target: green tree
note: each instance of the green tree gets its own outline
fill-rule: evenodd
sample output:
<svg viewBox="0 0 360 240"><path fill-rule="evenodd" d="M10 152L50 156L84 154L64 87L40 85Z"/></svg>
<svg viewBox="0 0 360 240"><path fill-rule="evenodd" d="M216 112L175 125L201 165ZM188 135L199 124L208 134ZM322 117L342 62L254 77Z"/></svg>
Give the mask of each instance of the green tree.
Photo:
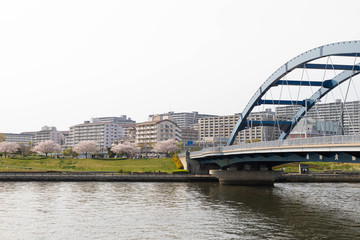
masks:
<svg viewBox="0 0 360 240"><path fill-rule="evenodd" d="M79 154L75 152L74 152L72 148L67 148L63 151L62 155L63 153L63 156L67 157L71 157L74 158L78 156L79 156Z"/></svg>
<svg viewBox="0 0 360 240"><path fill-rule="evenodd" d="M5 141L6 138L4 134L0 133L0 142Z"/></svg>
<svg viewBox="0 0 360 240"><path fill-rule="evenodd" d="M110 147L107 147L107 153L109 158L114 158L116 155L113 151L112 152Z"/></svg>

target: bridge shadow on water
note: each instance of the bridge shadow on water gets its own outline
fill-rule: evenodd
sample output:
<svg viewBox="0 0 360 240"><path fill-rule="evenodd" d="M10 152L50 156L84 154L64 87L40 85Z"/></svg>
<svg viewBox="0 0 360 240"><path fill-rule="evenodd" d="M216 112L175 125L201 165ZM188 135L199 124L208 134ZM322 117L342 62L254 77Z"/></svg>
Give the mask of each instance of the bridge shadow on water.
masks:
<svg viewBox="0 0 360 240"><path fill-rule="evenodd" d="M217 211L226 211L229 217L229 221L222 224L230 224L239 238L257 238L261 239L265 238L286 239L360 239L360 222L359 218L360 210L360 198L357 193L360 191L360 185L340 183L317 184L287 183L285 184L276 184L275 187L261 187L227 186L216 184L193 184L189 185L190 189L195 190L201 193L203 204L209 206L209 214L213 214L215 211L214 218Z"/></svg>

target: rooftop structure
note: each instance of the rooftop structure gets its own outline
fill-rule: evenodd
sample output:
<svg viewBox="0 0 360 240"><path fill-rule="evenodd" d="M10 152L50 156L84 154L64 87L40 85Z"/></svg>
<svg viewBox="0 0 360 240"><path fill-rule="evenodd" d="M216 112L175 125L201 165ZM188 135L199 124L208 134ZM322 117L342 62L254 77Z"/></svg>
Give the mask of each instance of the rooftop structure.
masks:
<svg viewBox="0 0 360 240"><path fill-rule="evenodd" d="M113 122L119 124L126 124L137 123L129 117L128 119L126 115L122 115L119 117L101 117L91 118L90 122L92 123L101 122Z"/></svg>
<svg viewBox="0 0 360 240"><path fill-rule="evenodd" d="M171 111L171 112L160 114L149 115L149 119L151 120L156 116L159 118L156 120L160 120L169 119L173 121L182 129L190 129L190 126L194 124L199 123L198 122L200 118L209 117L214 117L217 115L203 114L199 114L199 113L195 111L191 112L182 112L176 113Z"/></svg>

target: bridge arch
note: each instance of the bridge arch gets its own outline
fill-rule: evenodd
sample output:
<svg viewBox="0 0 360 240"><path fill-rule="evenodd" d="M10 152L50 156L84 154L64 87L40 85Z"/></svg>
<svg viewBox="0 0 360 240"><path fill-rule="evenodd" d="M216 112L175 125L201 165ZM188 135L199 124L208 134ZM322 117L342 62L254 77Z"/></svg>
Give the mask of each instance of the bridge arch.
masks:
<svg viewBox="0 0 360 240"><path fill-rule="evenodd" d="M319 64L310 62L326 57L334 56L349 57L355 57L360 56L360 41L349 41L345 42L340 42L326 45L315 48L301 54L292 59L283 65L270 76L259 88L252 97L240 115L227 143L228 146L233 144L238 133L246 127L248 123L248 118L254 107L263 104L283 104L287 105L292 104L303 106L295 113L291 121L282 123L286 126L279 139L280 140L284 140L289 134L291 130L297 124L307 111L311 109L315 104L318 101L336 87L360 73L360 64L347 65ZM318 86L320 88L308 98L301 101L285 100L265 100L261 98L273 87L288 84L286 85L308 86ZM331 79L320 81L281 80L282 78L294 70L299 68L306 69L332 69L341 70L343 71Z"/></svg>

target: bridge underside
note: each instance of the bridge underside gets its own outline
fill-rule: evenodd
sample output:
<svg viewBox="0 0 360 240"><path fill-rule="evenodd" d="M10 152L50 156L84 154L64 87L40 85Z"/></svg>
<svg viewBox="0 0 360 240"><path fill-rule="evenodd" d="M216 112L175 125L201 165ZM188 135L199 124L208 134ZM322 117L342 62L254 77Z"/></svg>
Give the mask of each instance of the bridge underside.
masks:
<svg viewBox="0 0 360 240"><path fill-rule="evenodd" d="M360 163L360 152L294 152L289 153L267 153L249 154L225 156L212 156L203 158L197 162L203 166L209 165L214 166L218 166L218 168L223 169L230 167L235 167L239 170L244 170L245 166L253 166L254 170L255 170L261 166L265 167L270 170L272 167L283 164L287 163L296 162L331 162L354 163Z"/></svg>
<svg viewBox="0 0 360 240"><path fill-rule="evenodd" d="M272 171L272 167L286 163L297 162L330 162L353 163L360 163L360 152L287 152L283 153L268 153L242 154L227 156L222 155L205 157L197 160L195 159L190 159L189 162L192 167L191 172L199 174L200 173L204 174L209 173L219 179L220 183L230 185L273 185L274 181L282 177L284 173L277 171Z"/></svg>

